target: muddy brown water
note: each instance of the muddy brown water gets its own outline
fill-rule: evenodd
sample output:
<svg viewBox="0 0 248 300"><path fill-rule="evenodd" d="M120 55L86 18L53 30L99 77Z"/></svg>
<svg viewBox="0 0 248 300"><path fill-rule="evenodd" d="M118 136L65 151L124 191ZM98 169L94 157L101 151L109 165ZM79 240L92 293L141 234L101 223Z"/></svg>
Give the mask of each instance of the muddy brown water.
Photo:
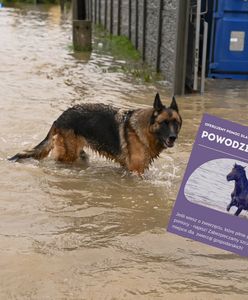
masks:
<svg viewBox="0 0 248 300"><path fill-rule="evenodd" d="M3 7L0 11L0 200L0 299L248 299L248 268L247 259L167 233L166 228L202 114L206 112L237 121L248 125L247 116L248 100L247 83L228 81L208 81L205 96L194 95L178 98L183 120L183 127L177 144L174 148L164 152L142 179L127 174L117 165L92 154L90 166L67 166L48 161L41 162L31 161L22 164L9 162L5 159L17 151L35 144L45 136L54 119L66 108L74 103L101 102L127 108L151 105L157 89L168 104L170 96L164 85L145 84L127 74L108 71L116 63L110 55L94 51L88 59L71 55L71 21L68 13L61 15L58 6Z"/></svg>

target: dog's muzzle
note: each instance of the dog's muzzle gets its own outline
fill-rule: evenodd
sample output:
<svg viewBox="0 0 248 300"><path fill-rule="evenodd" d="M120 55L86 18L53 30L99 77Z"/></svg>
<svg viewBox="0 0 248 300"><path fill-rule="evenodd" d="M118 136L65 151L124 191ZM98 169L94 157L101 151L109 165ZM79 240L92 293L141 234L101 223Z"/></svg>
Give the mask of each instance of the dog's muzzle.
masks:
<svg viewBox="0 0 248 300"><path fill-rule="evenodd" d="M177 136L176 135L172 135L170 136L164 140L163 139L163 143L166 148L168 147L170 148L174 146L175 141L177 138Z"/></svg>

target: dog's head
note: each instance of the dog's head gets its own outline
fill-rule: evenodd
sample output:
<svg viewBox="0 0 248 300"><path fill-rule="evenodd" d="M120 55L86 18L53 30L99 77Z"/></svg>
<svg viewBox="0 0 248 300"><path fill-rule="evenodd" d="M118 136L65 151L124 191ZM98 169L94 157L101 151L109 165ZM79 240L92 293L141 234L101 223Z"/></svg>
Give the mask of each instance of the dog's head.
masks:
<svg viewBox="0 0 248 300"><path fill-rule="evenodd" d="M157 93L154 100L153 109L152 115L150 121L150 132L155 134L160 144L163 148L172 147L174 146L174 143L177 138L182 125L182 119L179 113L178 105L177 105L175 97L173 96L170 106L168 108L161 102L159 94Z"/></svg>

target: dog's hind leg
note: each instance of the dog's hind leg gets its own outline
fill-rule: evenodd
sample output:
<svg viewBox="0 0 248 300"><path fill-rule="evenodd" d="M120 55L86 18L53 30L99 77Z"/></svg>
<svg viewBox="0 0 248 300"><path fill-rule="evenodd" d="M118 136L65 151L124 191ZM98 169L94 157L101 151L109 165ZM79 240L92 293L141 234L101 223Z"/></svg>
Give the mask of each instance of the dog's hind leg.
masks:
<svg viewBox="0 0 248 300"><path fill-rule="evenodd" d="M86 153L82 150L86 143L85 140L81 137L75 135L73 131L71 130L58 129L56 134L53 138L53 145L51 153L51 156L56 160L62 162L66 162L70 163L75 161L80 158L81 158L83 152L86 156Z"/></svg>

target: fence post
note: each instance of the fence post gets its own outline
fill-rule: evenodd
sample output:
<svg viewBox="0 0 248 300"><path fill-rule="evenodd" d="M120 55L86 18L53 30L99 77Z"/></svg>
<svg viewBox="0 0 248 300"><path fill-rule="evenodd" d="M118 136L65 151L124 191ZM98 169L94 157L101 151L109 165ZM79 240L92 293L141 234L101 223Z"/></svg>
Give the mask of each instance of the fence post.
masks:
<svg viewBox="0 0 248 300"><path fill-rule="evenodd" d="M77 20L78 18L78 2L77 0L73 0L72 3L72 20Z"/></svg>
<svg viewBox="0 0 248 300"><path fill-rule="evenodd" d="M112 36L113 32L113 0L110 0L110 33Z"/></svg>
<svg viewBox="0 0 248 300"><path fill-rule="evenodd" d="M91 21L87 20L86 19L86 0L74 0L72 1L73 7L73 45L75 50L78 51L87 51L91 50Z"/></svg>
<svg viewBox="0 0 248 300"><path fill-rule="evenodd" d="M97 21L97 0L94 0L94 22L96 25Z"/></svg>
<svg viewBox="0 0 248 300"><path fill-rule="evenodd" d="M173 83L173 94L182 95L185 93L185 85L187 81L187 75L186 77L187 69L187 58L188 46L189 24L190 8L191 0L186 0L184 1L179 1L177 12L177 18L178 22L177 29L177 35L175 47L176 51L175 64L175 69Z"/></svg>
<svg viewBox="0 0 248 300"><path fill-rule="evenodd" d="M87 19L90 20L90 0L87 0Z"/></svg>
<svg viewBox="0 0 248 300"><path fill-rule="evenodd" d="M104 26L106 30L107 28L107 22L108 8L108 0L105 0L105 6L104 13L105 11L104 20Z"/></svg>
<svg viewBox="0 0 248 300"><path fill-rule="evenodd" d="M60 3L61 11L64 12L65 4L65 0L61 0L59 1Z"/></svg>
<svg viewBox="0 0 248 300"><path fill-rule="evenodd" d="M147 0L143 0L143 31L142 48L142 57L143 61L145 61L146 45L146 21L147 5Z"/></svg>
<svg viewBox="0 0 248 300"><path fill-rule="evenodd" d="M118 16L117 31L117 35L120 35L121 33L121 16L122 4L122 0L118 0Z"/></svg>
<svg viewBox="0 0 248 300"><path fill-rule="evenodd" d="M92 0L88 0L89 2L89 18L91 21L92 23L93 21L93 5Z"/></svg>
<svg viewBox="0 0 248 300"><path fill-rule="evenodd" d="M129 14L128 18L129 22L128 20L128 35L130 41L131 39L132 32L131 28L132 14L132 7L131 0L129 0L128 9L128 16Z"/></svg>
<svg viewBox="0 0 248 300"><path fill-rule="evenodd" d="M156 71L159 72L160 70L160 63L161 45L161 41L162 35L161 37L162 32L162 28L163 6L163 0L160 0L159 3L159 10L158 27L157 44L157 49L156 66Z"/></svg>
<svg viewBox="0 0 248 300"><path fill-rule="evenodd" d="M139 29L138 31L139 27L138 29L139 25L139 9L138 11L139 2L140 1L136 0L135 5L135 13L136 17L135 15L136 20L135 25L135 48L138 49L138 35Z"/></svg>
<svg viewBox="0 0 248 300"><path fill-rule="evenodd" d="M98 0L98 23L101 24L101 0Z"/></svg>

